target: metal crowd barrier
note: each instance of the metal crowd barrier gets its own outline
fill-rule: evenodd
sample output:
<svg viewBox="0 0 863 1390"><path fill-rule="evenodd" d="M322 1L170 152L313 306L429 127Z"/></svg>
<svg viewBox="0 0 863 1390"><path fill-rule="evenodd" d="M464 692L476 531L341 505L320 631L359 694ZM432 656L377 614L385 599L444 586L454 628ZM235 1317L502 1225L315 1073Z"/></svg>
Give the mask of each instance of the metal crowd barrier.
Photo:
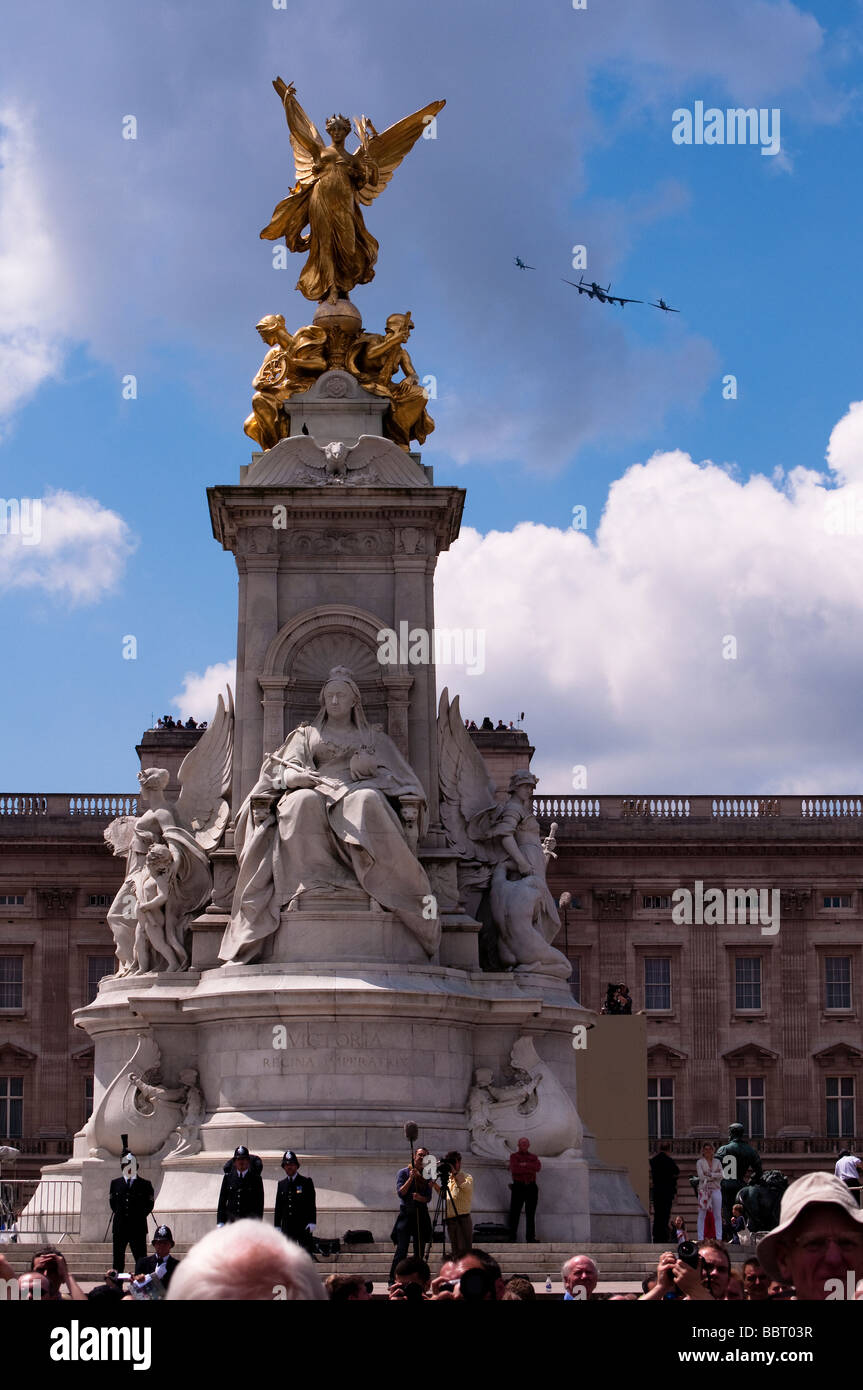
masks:
<svg viewBox="0 0 863 1390"><path fill-rule="evenodd" d="M43 1238L47 1242L56 1242L70 1236L80 1234L81 1220L81 1179L4 1179L0 1179L0 1242L35 1237Z"/></svg>

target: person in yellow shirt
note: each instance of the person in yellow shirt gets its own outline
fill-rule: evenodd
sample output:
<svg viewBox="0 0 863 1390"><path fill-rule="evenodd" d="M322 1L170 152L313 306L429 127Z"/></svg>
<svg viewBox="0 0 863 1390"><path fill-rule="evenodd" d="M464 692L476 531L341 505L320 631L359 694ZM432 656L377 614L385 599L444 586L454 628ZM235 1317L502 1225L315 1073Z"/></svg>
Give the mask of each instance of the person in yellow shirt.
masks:
<svg viewBox="0 0 863 1390"><path fill-rule="evenodd" d="M458 1260L471 1249L473 1231L471 1213L473 1186L473 1177L462 1171L462 1155L456 1151L449 1151L442 1162L450 1165L451 1171L446 1184L446 1201L445 1222L451 1245L453 1259ZM436 1180L433 1184L436 1192L441 1192L441 1186Z"/></svg>

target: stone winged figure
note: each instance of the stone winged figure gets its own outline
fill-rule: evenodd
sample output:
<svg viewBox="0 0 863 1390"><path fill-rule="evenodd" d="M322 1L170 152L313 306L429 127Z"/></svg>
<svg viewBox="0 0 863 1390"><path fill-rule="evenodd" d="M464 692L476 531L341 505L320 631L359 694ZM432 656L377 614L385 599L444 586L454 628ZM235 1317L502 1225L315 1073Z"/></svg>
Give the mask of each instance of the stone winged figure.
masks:
<svg viewBox="0 0 863 1390"><path fill-rule="evenodd" d="M361 117L354 123L361 147L350 153L344 147L351 130L351 122L341 114L329 117L325 127L331 143L326 143L296 98L294 86L278 78L272 83L283 104L296 166L296 184L275 209L270 223L259 233L262 239L276 240L284 236L289 251L309 253L296 287L310 301L335 303L348 295L354 286L372 281L379 245L365 227L361 208L370 205L392 178L393 173L445 102L435 101L378 134L368 117Z"/></svg>
<svg viewBox="0 0 863 1390"><path fill-rule="evenodd" d="M499 806L485 763L466 730L457 697L451 703L445 688L439 706L438 733L441 820L450 844L465 856L459 868L459 885L475 915L483 916L484 904L490 909L496 935L493 951L486 951L485 969L507 968L568 979L572 968L567 957L551 945L561 926L557 908L546 882L546 865L553 852L553 836L543 842L531 803L537 779L529 771L515 772L510 780L508 800Z"/></svg>
<svg viewBox="0 0 863 1390"><path fill-rule="evenodd" d="M220 695L215 717L197 744L185 757L179 771L180 793L176 803L167 802L164 792L170 776L166 769L146 768L137 777L150 805L141 815L116 818L105 830L104 837L116 856L126 857L126 877L106 916L113 933L121 976L161 971L174 972L188 968L187 931L192 918L208 903L213 884L209 855L220 843L229 815L228 795L232 772L234 714L232 693L227 689L227 706Z"/></svg>

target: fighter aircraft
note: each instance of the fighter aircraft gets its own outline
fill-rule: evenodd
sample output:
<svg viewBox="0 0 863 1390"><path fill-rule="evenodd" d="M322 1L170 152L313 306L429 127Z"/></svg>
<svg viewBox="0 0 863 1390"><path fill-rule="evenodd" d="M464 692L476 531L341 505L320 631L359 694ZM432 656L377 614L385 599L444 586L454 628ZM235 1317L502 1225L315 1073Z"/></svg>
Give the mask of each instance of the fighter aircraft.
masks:
<svg viewBox="0 0 863 1390"><path fill-rule="evenodd" d="M536 268L523 262L519 256L514 257L514 263L517 268L522 269L534 269Z"/></svg>
<svg viewBox="0 0 863 1390"><path fill-rule="evenodd" d="M664 300L660 297L658 303L650 302L650 307L655 307L665 312L680 312L680 311L667 305Z"/></svg>

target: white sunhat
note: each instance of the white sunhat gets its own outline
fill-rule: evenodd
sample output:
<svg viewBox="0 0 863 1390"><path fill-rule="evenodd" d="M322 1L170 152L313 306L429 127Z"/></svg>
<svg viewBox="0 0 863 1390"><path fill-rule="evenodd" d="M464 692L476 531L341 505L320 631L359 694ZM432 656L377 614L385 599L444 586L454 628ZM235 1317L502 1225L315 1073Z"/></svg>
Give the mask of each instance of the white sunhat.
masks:
<svg viewBox="0 0 863 1390"><path fill-rule="evenodd" d="M863 1212L842 1180L829 1173L816 1172L805 1175L789 1185L782 1197L779 1224L759 1241L755 1248L757 1257L770 1277L776 1279L782 1278L776 1260L777 1247L794 1222L810 1204L831 1204L839 1207L858 1224L863 1226Z"/></svg>

